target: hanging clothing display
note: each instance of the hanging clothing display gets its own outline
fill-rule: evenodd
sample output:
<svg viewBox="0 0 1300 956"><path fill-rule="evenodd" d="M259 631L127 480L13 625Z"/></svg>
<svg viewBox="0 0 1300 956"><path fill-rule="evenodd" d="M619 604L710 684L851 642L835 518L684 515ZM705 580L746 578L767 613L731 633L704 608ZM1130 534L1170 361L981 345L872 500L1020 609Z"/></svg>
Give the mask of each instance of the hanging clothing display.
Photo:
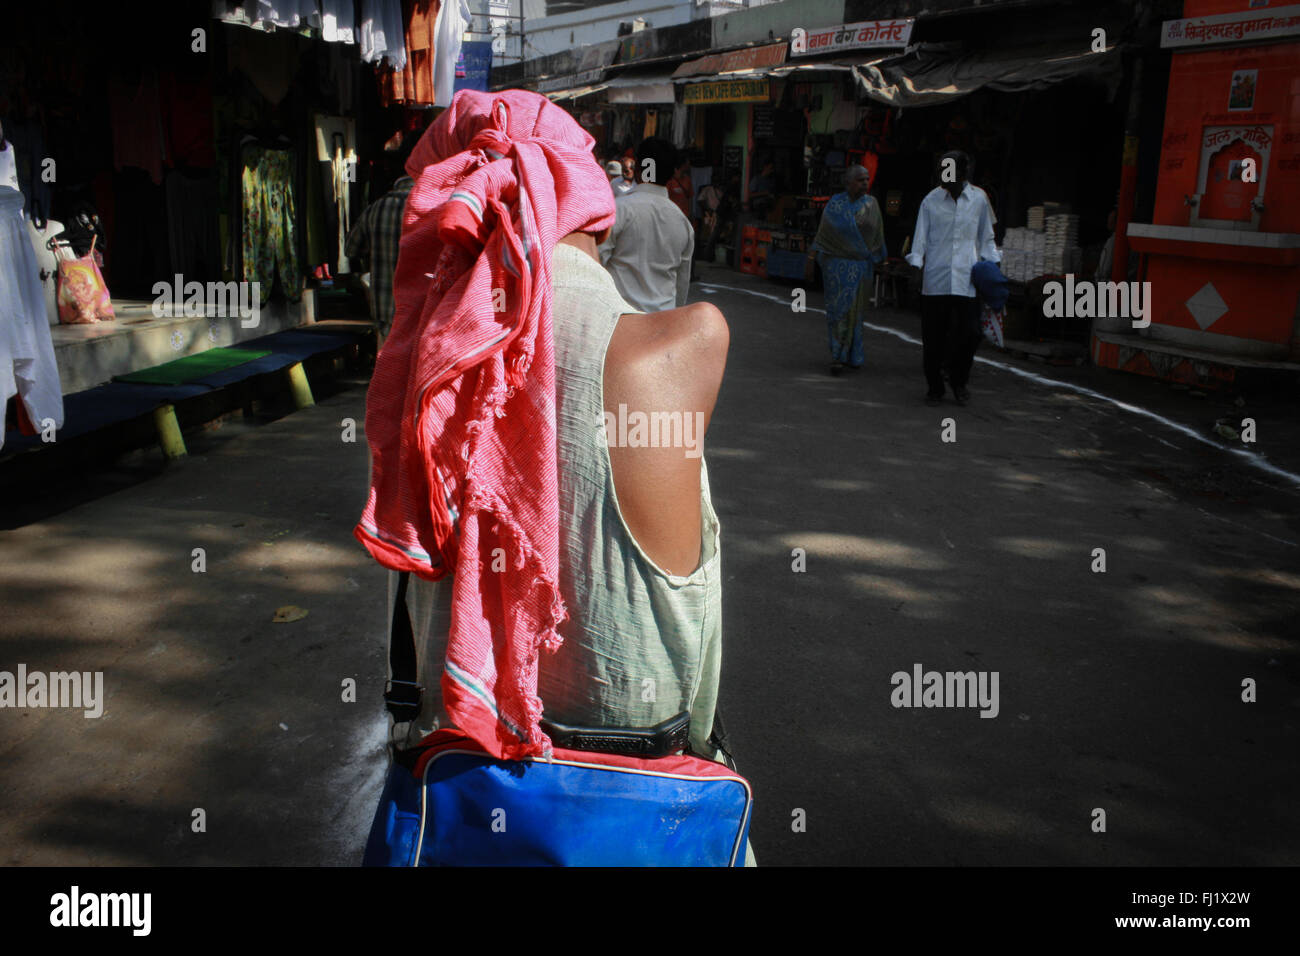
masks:
<svg viewBox="0 0 1300 956"><path fill-rule="evenodd" d="M222 278L218 238L218 199L215 177L210 174L170 170L167 175L165 189L169 247L172 270L181 274L186 282L195 281L205 282Z"/></svg>
<svg viewBox="0 0 1300 956"><path fill-rule="evenodd" d="M449 107L455 89L456 69L461 50L463 36L469 25L471 13L467 0L444 0L440 6L435 29L434 72L434 106Z"/></svg>
<svg viewBox="0 0 1300 956"><path fill-rule="evenodd" d="M214 0L212 12L213 17L231 23L268 31L276 29L300 29L311 25L311 18L319 16L318 3L314 0L246 0L237 4L222 0Z"/></svg>
<svg viewBox="0 0 1300 956"><path fill-rule="evenodd" d="M18 175L16 154L12 144L3 144L7 145L0 157L0 189L6 188L21 192Z"/></svg>
<svg viewBox="0 0 1300 956"><path fill-rule="evenodd" d="M689 121L690 107L684 104L674 104L672 118L672 144L678 148L685 148L691 144L693 130Z"/></svg>
<svg viewBox="0 0 1300 956"><path fill-rule="evenodd" d="M404 0L402 6L405 28L406 62L404 68L382 72L380 79L381 101L384 105L414 105L433 106L435 97L435 82L434 73L436 42L436 28L440 6L438 0Z"/></svg>
<svg viewBox="0 0 1300 956"><path fill-rule="evenodd" d="M272 32L276 29L274 23L257 20L257 0L246 0L242 2L235 0L213 0L211 14L213 18L230 24L248 27L266 32Z"/></svg>
<svg viewBox="0 0 1300 956"><path fill-rule="evenodd" d="M620 110L615 115L613 135L613 141L621 145L630 142L633 135L634 114L626 110Z"/></svg>
<svg viewBox="0 0 1300 956"><path fill-rule="evenodd" d="M10 397L19 396L20 420L37 432L48 419L59 429L63 424L62 394L36 258L31 246L24 218L22 192L0 184L0 410L5 407ZM0 141L0 182L10 181L14 175L14 148ZM0 448L5 437L0 428Z"/></svg>
<svg viewBox="0 0 1300 956"><path fill-rule="evenodd" d="M318 12L311 14L310 23L321 31L322 37L326 42L352 44L356 43L356 20L353 0L320 0Z"/></svg>
<svg viewBox="0 0 1300 956"><path fill-rule="evenodd" d="M7 117L0 124L3 128L13 166L7 166L16 181L15 187L24 195L24 213L39 226L44 224L49 215L52 195L50 186L42 175L41 162L49 155L44 140L40 123L35 121L22 123Z"/></svg>
<svg viewBox="0 0 1300 956"><path fill-rule="evenodd" d="M316 115L315 122L317 160L324 165L321 169L324 200L331 228L331 247L328 258L335 263L334 272L341 274L350 271L346 248L347 236L351 229L350 202L351 188L356 179L357 162L355 121L349 118Z"/></svg>
<svg viewBox="0 0 1300 956"><path fill-rule="evenodd" d="M273 23L279 28L297 29L309 26L312 17L319 16L319 3L315 0L257 0L259 18Z"/></svg>
<svg viewBox="0 0 1300 956"><path fill-rule="evenodd" d="M242 197L243 229L242 245L243 279L260 283L260 303L264 304L269 296L275 279L279 277L286 295L292 302L300 298L296 230L296 206L293 187L294 155L290 150L267 149L254 145L243 147Z"/></svg>
<svg viewBox="0 0 1300 956"><path fill-rule="evenodd" d="M394 70L401 71L407 66L406 49L404 39L404 21L401 0L361 0L361 15L359 28L361 57L364 62L385 65Z"/></svg>
<svg viewBox="0 0 1300 956"><path fill-rule="evenodd" d="M154 297L151 291L156 280L173 276L169 252L165 192L163 186L155 184L143 169L128 168L113 175L112 186L114 215L108 233L110 244L105 252L113 294L123 297Z"/></svg>
<svg viewBox="0 0 1300 956"><path fill-rule="evenodd" d="M163 144L170 165L207 169L215 166L213 98L210 78L204 71L185 74L178 72L165 72L160 78L160 97Z"/></svg>
<svg viewBox="0 0 1300 956"><path fill-rule="evenodd" d="M161 184L163 175L164 150L159 85L156 71L146 67L134 83L116 74L109 79L109 103L113 134L114 154L114 168L120 171L128 166L145 170L154 184Z"/></svg>
<svg viewBox="0 0 1300 956"><path fill-rule="evenodd" d="M317 55L319 89L326 94L326 99L322 106L327 105L331 96L336 102L328 107L339 114L350 114L356 111L357 81L362 72L355 68L355 60L346 53L342 45L336 44L326 48L323 55Z"/></svg>
<svg viewBox="0 0 1300 956"><path fill-rule="evenodd" d="M227 59L229 70L241 72L272 107L280 104L288 95L299 66L299 48L291 34L264 36L240 31L227 46Z"/></svg>

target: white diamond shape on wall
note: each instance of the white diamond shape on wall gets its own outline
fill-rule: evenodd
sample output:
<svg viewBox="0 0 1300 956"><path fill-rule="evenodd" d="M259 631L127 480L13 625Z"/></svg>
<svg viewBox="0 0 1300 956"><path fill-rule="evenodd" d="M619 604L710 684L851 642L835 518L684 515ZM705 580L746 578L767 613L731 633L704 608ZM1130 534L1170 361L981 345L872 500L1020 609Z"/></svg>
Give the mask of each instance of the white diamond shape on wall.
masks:
<svg viewBox="0 0 1300 956"><path fill-rule="evenodd" d="M1186 301L1185 305L1194 318L1201 330L1205 330L1224 314L1228 311L1228 307L1212 283L1207 282L1199 291Z"/></svg>

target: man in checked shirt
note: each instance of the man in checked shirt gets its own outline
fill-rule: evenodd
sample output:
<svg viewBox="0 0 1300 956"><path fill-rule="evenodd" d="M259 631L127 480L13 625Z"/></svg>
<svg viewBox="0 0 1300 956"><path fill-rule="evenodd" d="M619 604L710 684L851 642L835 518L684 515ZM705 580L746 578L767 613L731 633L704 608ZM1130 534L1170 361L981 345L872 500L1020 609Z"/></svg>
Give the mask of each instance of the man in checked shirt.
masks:
<svg viewBox="0 0 1300 956"><path fill-rule="evenodd" d="M349 257L363 256L368 259L370 268L369 294L371 317L379 326L379 345L383 342L392 325L394 314L393 281L397 262L405 203L415 181L410 176L403 174L394 183L391 190L367 207L347 237L346 252ZM398 169L402 169L417 137L408 133L401 148L387 155Z"/></svg>

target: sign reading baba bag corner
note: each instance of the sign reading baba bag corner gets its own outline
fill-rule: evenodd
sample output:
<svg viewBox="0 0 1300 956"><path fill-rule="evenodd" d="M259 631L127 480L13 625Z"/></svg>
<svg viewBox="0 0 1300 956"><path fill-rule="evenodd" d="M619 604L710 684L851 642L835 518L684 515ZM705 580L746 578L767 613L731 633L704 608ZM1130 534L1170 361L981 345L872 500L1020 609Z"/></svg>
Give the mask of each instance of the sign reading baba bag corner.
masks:
<svg viewBox="0 0 1300 956"><path fill-rule="evenodd" d="M914 18L848 23L837 27L809 29L796 28L791 32L790 56L806 56L857 49L884 47L905 47L909 41L914 23Z"/></svg>
<svg viewBox="0 0 1300 956"><path fill-rule="evenodd" d="M683 103L687 105L702 105L726 103L759 102L769 102L769 82L766 78L695 83L687 85L683 92Z"/></svg>

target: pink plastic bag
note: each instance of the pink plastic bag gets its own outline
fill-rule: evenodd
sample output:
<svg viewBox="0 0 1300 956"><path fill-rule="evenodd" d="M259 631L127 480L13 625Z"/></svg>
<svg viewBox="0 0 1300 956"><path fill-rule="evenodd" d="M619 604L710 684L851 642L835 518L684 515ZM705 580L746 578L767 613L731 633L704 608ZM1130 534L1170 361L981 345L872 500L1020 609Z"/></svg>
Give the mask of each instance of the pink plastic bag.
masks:
<svg viewBox="0 0 1300 956"><path fill-rule="evenodd" d="M1005 309L997 311L992 310L981 300L980 304L981 310L981 326L984 337L995 346L999 348L1004 348L1003 325L1005 314Z"/></svg>
<svg viewBox="0 0 1300 956"><path fill-rule="evenodd" d="M57 304L60 324L84 324L115 319L110 295L95 258L95 237L88 255L80 258L61 259L58 264Z"/></svg>

